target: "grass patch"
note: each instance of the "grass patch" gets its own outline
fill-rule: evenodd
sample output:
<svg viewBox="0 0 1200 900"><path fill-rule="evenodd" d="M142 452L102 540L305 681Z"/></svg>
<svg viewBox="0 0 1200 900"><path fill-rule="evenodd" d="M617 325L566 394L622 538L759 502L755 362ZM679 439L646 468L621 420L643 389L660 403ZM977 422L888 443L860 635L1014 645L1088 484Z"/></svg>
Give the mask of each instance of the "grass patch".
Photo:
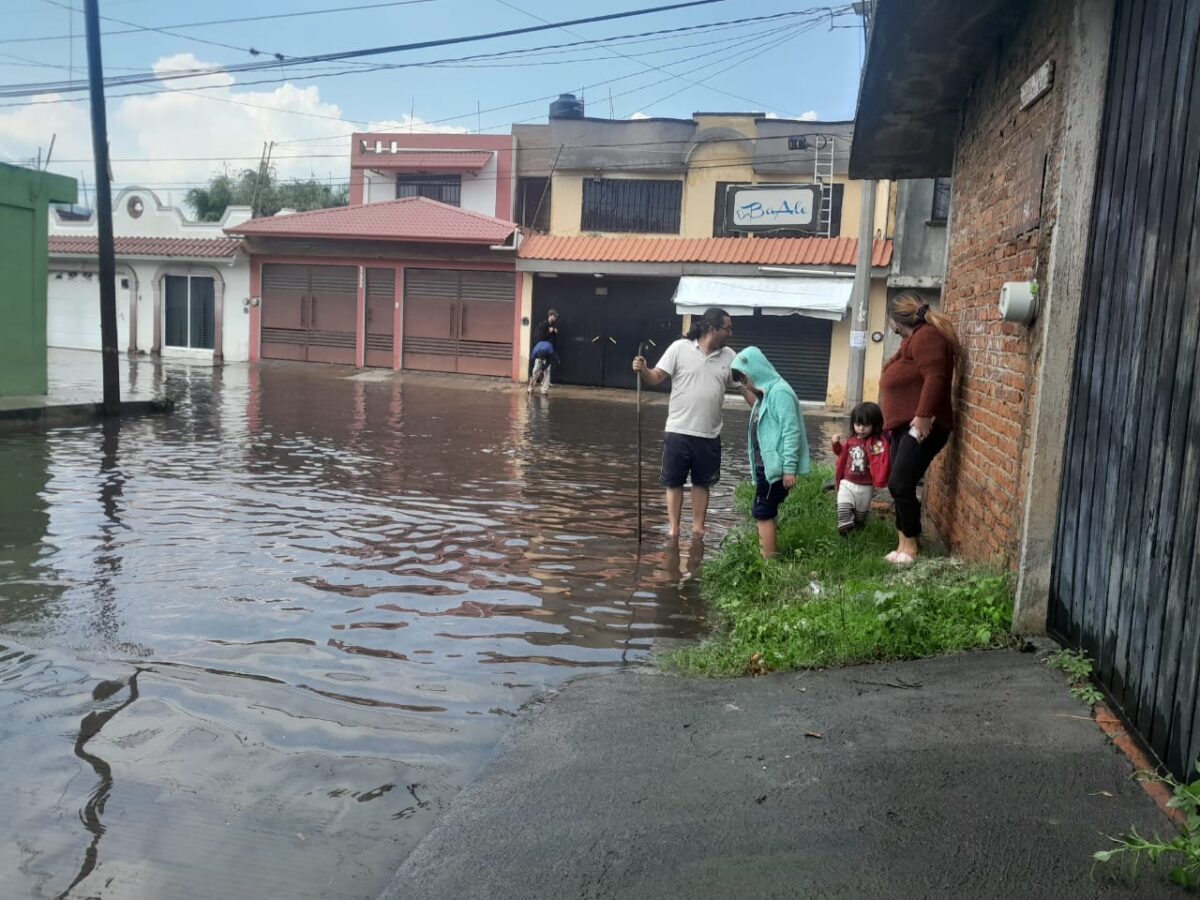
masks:
<svg viewBox="0 0 1200 900"><path fill-rule="evenodd" d="M988 567L969 566L944 557L925 558L909 569L896 569L882 558L896 546L893 525L873 515L865 530L844 539L836 531L836 497L823 489L833 472L821 468L801 479L779 511L779 558L763 562L753 525L733 531L703 569L704 596L717 615L717 631L701 645L664 654L664 666L689 675L728 676L765 673L774 670L830 667L876 661L921 658L948 652L1011 645L1012 594L1007 574ZM738 508L748 513L754 490L743 484L737 491Z"/></svg>
<svg viewBox="0 0 1200 900"><path fill-rule="evenodd" d="M1066 674L1070 683L1070 693L1090 706L1094 706L1103 699L1103 694L1092 684L1093 664L1089 657L1081 650L1060 649L1049 656L1045 661L1047 666L1059 670Z"/></svg>
<svg viewBox="0 0 1200 900"><path fill-rule="evenodd" d="M1172 798L1168 806L1182 813L1183 821L1177 833L1170 837L1154 836L1150 838L1143 837L1132 827L1128 833L1110 839L1116 846L1112 849L1095 852L1094 858L1098 863L1125 865L1132 876L1137 876L1143 864L1165 876L1173 883L1193 891L1200 890L1200 779L1185 784L1168 777L1151 776L1151 780L1167 785L1172 789ZM1200 772L1200 761L1196 768Z"/></svg>

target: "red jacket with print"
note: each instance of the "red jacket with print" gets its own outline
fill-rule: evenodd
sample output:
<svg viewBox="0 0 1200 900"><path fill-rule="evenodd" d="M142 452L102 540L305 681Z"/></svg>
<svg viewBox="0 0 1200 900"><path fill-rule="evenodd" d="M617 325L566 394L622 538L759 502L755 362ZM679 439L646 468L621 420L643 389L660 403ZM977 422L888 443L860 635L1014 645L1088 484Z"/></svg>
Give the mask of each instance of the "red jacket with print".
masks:
<svg viewBox="0 0 1200 900"><path fill-rule="evenodd" d="M843 443L835 441L832 448L837 457L836 480L837 485L844 479L856 484L872 485L878 490L886 487L890 477L891 465L890 444L884 436L877 435L866 438L851 437Z"/></svg>

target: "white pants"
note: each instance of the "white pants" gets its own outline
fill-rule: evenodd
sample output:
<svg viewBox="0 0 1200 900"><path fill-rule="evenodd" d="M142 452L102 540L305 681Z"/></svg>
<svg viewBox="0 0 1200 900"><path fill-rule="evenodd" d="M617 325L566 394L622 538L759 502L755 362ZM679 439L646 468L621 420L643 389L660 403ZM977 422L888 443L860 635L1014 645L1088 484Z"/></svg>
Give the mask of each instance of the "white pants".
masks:
<svg viewBox="0 0 1200 900"><path fill-rule="evenodd" d="M541 389L543 393L547 392L551 384L551 363L546 359L542 357L538 357L534 362L534 367L529 380L528 390L531 391L541 375Z"/></svg>
<svg viewBox="0 0 1200 900"><path fill-rule="evenodd" d="M837 496L838 530L843 533L864 527L875 492L874 486L853 483L844 478L840 483Z"/></svg>

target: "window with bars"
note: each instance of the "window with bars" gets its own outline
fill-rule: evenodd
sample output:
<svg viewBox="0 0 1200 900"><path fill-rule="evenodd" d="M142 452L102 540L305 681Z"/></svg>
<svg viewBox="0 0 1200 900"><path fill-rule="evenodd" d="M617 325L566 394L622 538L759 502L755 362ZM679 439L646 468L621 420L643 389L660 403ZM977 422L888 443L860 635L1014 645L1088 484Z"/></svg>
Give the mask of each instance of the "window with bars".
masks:
<svg viewBox="0 0 1200 900"><path fill-rule="evenodd" d="M682 182L642 179L585 178L583 185L583 202L581 225L583 231L641 233L679 233L681 216Z"/></svg>
<svg viewBox="0 0 1200 900"><path fill-rule="evenodd" d="M457 207L461 205L461 175L422 175L402 174L397 176L396 189L396 198L423 197Z"/></svg>
<svg viewBox="0 0 1200 900"><path fill-rule="evenodd" d="M930 218L931 222L943 223L947 221L950 208L952 189L951 178L934 178L934 184L932 206Z"/></svg>
<svg viewBox="0 0 1200 900"><path fill-rule="evenodd" d="M169 347L214 350L215 328L215 292L214 279L210 277L166 275L164 288L165 300L164 344Z"/></svg>

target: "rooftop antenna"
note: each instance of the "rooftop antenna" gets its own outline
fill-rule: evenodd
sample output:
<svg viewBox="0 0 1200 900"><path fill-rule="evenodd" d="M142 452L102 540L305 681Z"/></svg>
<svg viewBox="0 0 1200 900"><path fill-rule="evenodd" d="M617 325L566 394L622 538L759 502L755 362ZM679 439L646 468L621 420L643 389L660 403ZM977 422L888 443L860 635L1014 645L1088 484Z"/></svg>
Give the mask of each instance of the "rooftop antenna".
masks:
<svg viewBox="0 0 1200 900"><path fill-rule="evenodd" d="M410 135L413 131L415 114L415 97L411 99L410 106L410 110L409 131Z"/></svg>
<svg viewBox="0 0 1200 900"><path fill-rule="evenodd" d="M479 100L477 100L477 134L482 134L481 117L481 105Z"/></svg>

